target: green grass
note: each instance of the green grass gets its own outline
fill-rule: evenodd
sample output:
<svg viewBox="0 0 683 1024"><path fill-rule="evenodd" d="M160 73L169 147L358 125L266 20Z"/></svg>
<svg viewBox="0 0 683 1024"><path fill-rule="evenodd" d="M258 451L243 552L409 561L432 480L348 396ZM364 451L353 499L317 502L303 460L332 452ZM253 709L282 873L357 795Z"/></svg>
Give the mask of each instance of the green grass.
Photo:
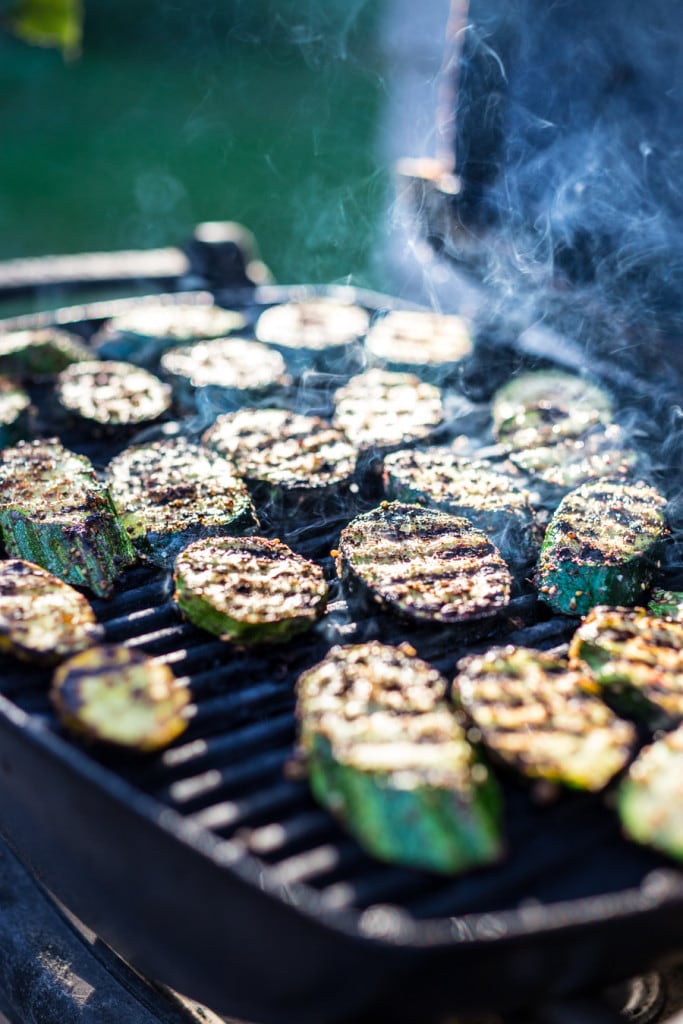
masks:
<svg viewBox="0 0 683 1024"><path fill-rule="evenodd" d="M174 6L161 0L144 6L144 16L133 3L90 0L81 60L65 64L57 52L32 48L8 37L0 37L0 98L3 128L0 150L0 259L57 252L173 244L185 240L195 222L207 219L239 220L252 229L278 281L346 281L378 286L370 256L384 206L388 175L376 162L376 137L382 102L382 66L374 42L375 4L229 3L197 7L181 0Z"/></svg>

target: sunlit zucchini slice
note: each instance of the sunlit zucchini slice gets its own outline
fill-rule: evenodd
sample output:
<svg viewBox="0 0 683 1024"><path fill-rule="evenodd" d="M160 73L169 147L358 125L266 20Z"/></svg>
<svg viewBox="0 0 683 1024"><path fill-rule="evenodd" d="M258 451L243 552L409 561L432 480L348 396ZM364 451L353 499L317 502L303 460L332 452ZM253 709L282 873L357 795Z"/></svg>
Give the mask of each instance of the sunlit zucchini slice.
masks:
<svg viewBox="0 0 683 1024"><path fill-rule="evenodd" d="M64 662L54 673L50 695L58 715L67 727L89 741L98 741L144 752L155 751L168 745L185 730L188 720L182 711L190 701L187 687L177 684L170 667L127 647L106 645L90 648Z"/></svg>
<svg viewBox="0 0 683 1024"><path fill-rule="evenodd" d="M653 728L670 727L683 720L683 623L650 616L644 609L597 607L590 612L572 638L569 654L572 664L586 673L592 681L592 689L624 714L643 719Z"/></svg>
<svg viewBox="0 0 683 1024"><path fill-rule="evenodd" d="M633 840L653 847L679 860L683 860L683 725L642 750L631 766L627 776L618 788L617 807L626 834Z"/></svg>
<svg viewBox="0 0 683 1024"><path fill-rule="evenodd" d="M280 498L317 501L323 496L339 495L351 486L356 466L355 449L343 433L318 417L299 414L279 409L246 408L219 417L202 438L204 444L231 459L258 497L267 501L276 501Z"/></svg>
<svg viewBox="0 0 683 1024"><path fill-rule="evenodd" d="M482 742L504 762L523 775L589 791L600 791L629 761L636 739L634 726L618 718L603 702L583 691L580 673L569 670L566 662L547 653L509 646L492 649L483 655L460 660L452 695L481 735Z"/></svg>
<svg viewBox="0 0 683 1024"><path fill-rule="evenodd" d="M164 351L175 346L205 339L222 337L245 326L247 320L242 313L210 304L207 296L201 301L190 302L182 296L167 295L162 297L144 300L110 319L96 336L94 342L99 358L128 361L143 366L155 367Z"/></svg>
<svg viewBox="0 0 683 1024"><path fill-rule="evenodd" d="M328 590L321 567L295 553L282 542L258 537L238 538L221 538L199 539L178 556L175 566L175 601L190 621L223 639L242 644L264 644L284 641L312 627L325 612Z"/></svg>
<svg viewBox="0 0 683 1024"><path fill-rule="evenodd" d="M541 370L519 374L497 391L492 400L491 411L495 435L515 450L532 446L528 443L530 435L538 445L554 443L562 438L580 437L598 423L610 423L612 416L612 402L608 394L600 387L580 377L557 370Z"/></svg>
<svg viewBox="0 0 683 1024"><path fill-rule="evenodd" d="M323 370L343 369L346 362L355 360L354 345L366 332L370 320L367 311L360 306L330 298L321 297L290 301L273 306L261 313L256 325L256 335L261 341L275 346L281 350L289 366L295 370L316 367Z"/></svg>
<svg viewBox="0 0 683 1024"><path fill-rule="evenodd" d="M307 764L311 787L317 800L332 812L370 853L380 859L442 873L455 873L497 860L503 851L500 830L500 796L495 780L469 743L445 697L446 683L437 671L404 649L370 643L332 649L323 662L302 674L297 683L297 711L300 749Z"/></svg>
<svg viewBox="0 0 683 1024"><path fill-rule="evenodd" d="M122 524L139 552L146 560L171 569L176 555L191 542L205 536L254 532L258 524L251 500L243 481L238 477L232 464L217 454L180 437L133 447L124 451L112 460L106 470L106 478Z"/></svg>
<svg viewBox="0 0 683 1024"><path fill-rule="evenodd" d="M102 431L134 428L157 421L171 406L171 394L169 386L144 369L124 362L94 360L72 364L59 374L55 392L62 414Z"/></svg>
<svg viewBox="0 0 683 1024"><path fill-rule="evenodd" d="M116 577L136 559L131 543L119 520L107 488L99 482L89 460L66 449L55 439L21 443L0 453L0 529L9 555L36 563L71 584L89 589L99 596L110 596Z"/></svg>
<svg viewBox="0 0 683 1024"><path fill-rule="evenodd" d="M334 393L335 409L334 422L361 449L389 450L416 442L430 439L443 424L444 414L440 390L434 385L421 381L413 374L399 373L378 369L373 369L354 377Z"/></svg>
<svg viewBox="0 0 683 1024"><path fill-rule="evenodd" d="M5 448L28 436L30 429L31 401L28 395L19 385L9 378L0 377L0 448Z"/></svg>
<svg viewBox="0 0 683 1024"><path fill-rule="evenodd" d="M583 485L565 496L552 518L545 535L534 580L542 600L556 610L566 614L583 615L596 605L631 605L640 599L650 582L659 545L665 534L664 499L656 490L642 482L630 484L618 481L606 480Z"/></svg>
<svg viewBox="0 0 683 1024"><path fill-rule="evenodd" d="M381 506L354 519L341 533L336 569L353 597L359 598L371 609L381 608L419 622L445 623L452 625L486 619L499 614L509 601L511 582L510 572L497 549L485 534L474 528L468 520L416 505L383 502Z"/></svg>
<svg viewBox="0 0 683 1024"><path fill-rule="evenodd" d="M73 363L93 359L92 352L81 340L65 331L55 327L46 327L0 334L0 373L15 377L35 379L55 375Z"/></svg>
<svg viewBox="0 0 683 1024"><path fill-rule="evenodd" d="M90 604L80 592L36 564L20 559L0 560L0 651L12 654L24 660L42 663L55 663L101 641L104 630L97 622Z"/></svg>
<svg viewBox="0 0 683 1024"><path fill-rule="evenodd" d="M515 479L490 465L459 458L448 448L431 448L401 450L385 457L383 474L386 493L389 498L404 502L419 502L468 519L491 538L509 565L520 569L536 559L542 539L526 492L519 487Z"/></svg>
<svg viewBox="0 0 683 1024"><path fill-rule="evenodd" d="M411 370L422 377L426 376L437 381L451 375L462 361L472 353L473 347L470 328L464 317L421 311L394 310L374 322L366 337L366 348L370 357L388 369L399 371Z"/></svg>
<svg viewBox="0 0 683 1024"><path fill-rule="evenodd" d="M196 404L196 393L208 388L219 389L238 398L243 402L258 398L288 384L283 357L275 350L252 340L237 337L213 339L170 349L161 358L161 370L171 382L176 400L183 408L194 408Z"/></svg>

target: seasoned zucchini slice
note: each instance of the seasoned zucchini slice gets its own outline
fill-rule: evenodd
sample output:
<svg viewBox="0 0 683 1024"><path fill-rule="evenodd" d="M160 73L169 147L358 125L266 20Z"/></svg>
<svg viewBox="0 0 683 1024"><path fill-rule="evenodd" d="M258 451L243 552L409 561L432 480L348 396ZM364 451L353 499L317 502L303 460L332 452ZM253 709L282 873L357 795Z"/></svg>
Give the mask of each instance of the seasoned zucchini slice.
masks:
<svg viewBox="0 0 683 1024"><path fill-rule="evenodd" d="M551 444L536 444L535 440L524 449L509 451L510 462L518 469L530 477L532 483L545 485L553 496L559 499L567 492L589 481L604 478L620 478L628 476L635 469L638 457L635 451L626 445L621 428L616 425L595 428L581 438L566 438Z"/></svg>
<svg viewBox="0 0 683 1024"><path fill-rule="evenodd" d="M259 494L269 500L287 497L318 500L322 494L338 494L348 488L353 479L356 466L355 450L343 433L318 417L303 415L279 409L244 408L236 412L219 416L215 423L203 436L202 443L233 460L239 472Z"/></svg>
<svg viewBox="0 0 683 1024"><path fill-rule="evenodd" d="M307 763L311 787L316 799L333 813L370 853L380 859L442 873L454 873L498 860L502 851L499 820L501 799L495 780L471 747L445 698L446 682L434 668L399 648L370 643L332 649L323 662L303 674L297 682L297 711L300 733L300 749Z"/></svg>
<svg viewBox="0 0 683 1024"><path fill-rule="evenodd" d="M200 340L221 337L245 327L246 319L242 313L222 308L205 301L189 302L181 297L169 295L139 302L128 310L110 319L95 338L95 346L101 359L125 360L139 365L154 367L162 353L172 347Z"/></svg>
<svg viewBox="0 0 683 1024"><path fill-rule="evenodd" d="M92 352L84 343L66 331L53 327L17 331L0 334L0 372L9 376L34 379L55 375L73 363L92 359Z"/></svg>
<svg viewBox="0 0 683 1024"><path fill-rule="evenodd" d="M4 448L26 437L30 429L31 402L27 393L13 381L4 377L0 377L0 448Z"/></svg>
<svg viewBox="0 0 683 1024"><path fill-rule="evenodd" d="M106 470L106 479L122 524L142 557L163 567L171 568L176 555L193 540L217 534L239 534L253 532L258 524L251 500L242 480L237 476L233 465L222 457L182 438L178 438L132 447L113 459Z"/></svg>
<svg viewBox="0 0 683 1024"><path fill-rule="evenodd" d="M573 615L584 615L597 604L628 605L636 602L649 585L658 546L665 533L663 509L665 501L657 491L641 481L633 484L607 480L583 485L565 496L552 518L545 535L534 580L542 600L557 611Z"/></svg>
<svg viewBox="0 0 683 1024"><path fill-rule="evenodd" d="M620 719L601 701L583 691L581 673L569 670L566 662L548 653L509 646L491 649L485 655L461 659L452 695L480 733L484 744L509 766L527 777L546 780L582 790L599 791L627 764L636 740L636 731L631 724Z"/></svg>
<svg viewBox="0 0 683 1024"><path fill-rule="evenodd" d="M384 459L384 484L388 498L404 502L419 502L468 519L490 537L508 563L521 569L537 557L541 540L533 511L526 494L512 477L488 464L460 459L448 448L431 447L423 450L402 450L389 455Z"/></svg>
<svg viewBox="0 0 683 1024"><path fill-rule="evenodd" d="M124 362L94 360L71 365L59 374L56 387L56 399L63 413L83 423L107 430L119 430L123 428L133 428L156 421L169 409L171 402L170 388L155 376L144 369Z"/></svg>
<svg viewBox="0 0 683 1024"><path fill-rule="evenodd" d="M201 539L188 547L177 558L175 568L175 601L190 621L223 639L243 644L260 644L282 642L312 627L325 612L328 590L321 567L298 555L281 542L258 537L240 538L222 538Z"/></svg>
<svg viewBox="0 0 683 1024"><path fill-rule="evenodd" d="M20 559L0 560L0 651L12 654L24 660L48 664L56 662L101 641L104 631L96 621L91 605L80 592L36 564Z"/></svg>
<svg viewBox="0 0 683 1024"><path fill-rule="evenodd" d="M366 347L368 354L388 368L397 371L410 369L422 376L428 374L439 378L453 371L461 361L471 354L473 347L469 325L463 317L430 312L401 310L389 312L374 323L367 334Z"/></svg>
<svg viewBox="0 0 683 1024"><path fill-rule="evenodd" d="M352 378L335 392L335 410L334 422L361 449L391 450L396 447L431 438L443 423L444 413L440 391L436 386L420 381L416 375L373 369Z"/></svg>
<svg viewBox="0 0 683 1024"><path fill-rule="evenodd" d="M188 720L182 711L189 702L188 688L177 684L169 665L155 661L139 652L122 646L108 645L93 647L74 656L57 668L53 677L50 695L57 713L65 725L83 738L145 752L155 751L168 745L185 730Z"/></svg>
<svg viewBox="0 0 683 1024"><path fill-rule="evenodd" d="M496 616L509 602L511 579L509 571L498 551L485 534L474 528L469 521L440 511L407 504L385 502L379 507L356 518L342 531L337 559L337 571L353 595L360 597L371 607L377 605L410 619L425 622L456 624Z"/></svg>
<svg viewBox="0 0 683 1024"><path fill-rule="evenodd" d="M195 408L197 390L211 387L235 394L242 398L257 398L289 383L282 357L278 352L252 340L236 337L214 339L171 349L162 356L161 369L171 381L176 399L183 407Z"/></svg>
<svg viewBox="0 0 683 1024"><path fill-rule="evenodd" d="M683 622L668 621L648 615L643 609L597 607L586 617L572 639L569 654L571 663L586 674L592 681L591 689L617 708L622 713L645 719L652 728L670 727L683 720Z"/></svg>
<svg viewBox="0 0 683 1024"><path fill-rule="evenodd" d="M34 562L71 584L89 589L99 596L110 596L116 577L136 559L131 543L117 516L108 489L99 482L89 460L66 449L55 439L21 443L0 453L0 529L9 555Z"/></svg>
<svg viewBox="0 0 683 1024"><path fill-rule="evenodd" d="M532 431L536 444L552 443L563 437L580 437L597 423L609 423L612 416L612 403L608 394L598 386L580 377L556 370L521 373L497 391L492 400L491 413L496 436L518 450L530 446L524 432Z"/></svg>
<svg viewBox="0 0 683 1024"><path fill-rule="evenodd" d="M298 370L313 366L323 370L342 367L350 356L354 345L366 332L370 317L364 308L357 305L323 297L306 299L284 303L269 308L260 315L256 325L256 335L261 341L279 347L292 368Z"/></svg>
<svg viewBox="0 0 683 1024"><path fill-rule="evenodd" d="M683 860L683 725L642 750L631 766L627 776L620 785L617 796L617 808L626 834L633 840L653 847L676 859Z"/></svg>
<svg viewBox="0 0 683 1024"><path fill-rule="evenodd" d="M673 619L679 622L683 622L683 592L677 591L671 591L660 588L656 588L652 590L650 602L648 604L649 610L655 615L660 617Z"/></svg>

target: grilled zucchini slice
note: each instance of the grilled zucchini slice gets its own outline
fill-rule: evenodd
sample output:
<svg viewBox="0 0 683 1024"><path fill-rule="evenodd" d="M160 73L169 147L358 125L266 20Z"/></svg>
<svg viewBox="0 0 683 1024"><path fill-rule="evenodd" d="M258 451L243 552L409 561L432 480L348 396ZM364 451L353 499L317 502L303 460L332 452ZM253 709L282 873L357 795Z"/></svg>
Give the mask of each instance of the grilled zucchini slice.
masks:
<svg viewBox="0 0 683 1024"><path fill-rule="evenodd" d="M353 480L356 467L355 450L343 433L318 417L303 415L279 409L246 408L217 417L215 424L203 435L202 442L210 448L233 460L239 472L260 498L267 501L286 499L303 502L309 499L319 502L321 495L337 496L347 490Z"/></svg>
<svg viewBox="0 0 683 1024"><path fill-rule="evenodd" d="M153 423L167 412L171 403L170 387L144 369L125 362L93 360L72 364L58 375L55 393L57 402L63 414L100 432L114 432Z"/></svg>
<svg viewBox="0 0 683 1024"><path fill-rule="evenodd" d="M9 555L34 562L71 584L89 589L99 596L110 596L119 573L136 560L132 545L119 521L107 487L99 483L89 460L66 449L55 439L21 443L0 453L0 529Z"/></svg>
<svg viewBox="0 0 683 1024"><path fill-rule="evenodd" d="M379 369L372 369L354 377L334 393L335 408L334 423L362 450L372 449L389 451L395 448L431 438L443 424L444 414L440 390L435 386L421 381L413 374L396 373Z"/></svg>
<svg viewBox="0 0 683 1024"><path fill-rule="evenodd" d="M469 325L463 317L422 311L395 310L389 312L373 324L366 337L366 349L370 357L389 369L396 371L412 370L422 377L428 376L437 380L450 376L467 356L471 356L473 345Z"/></svg>
<svg viewBox="0 0 683 1024"><path fill-rule="evenodd" d="M192 544L178 556L175 566L175 602L191 622L225 640L243 644L266 644L284 641L312 627L325 612L328 590L321 567L297 554L282 542L259 537L239 538L205 538Z"/></svg>
<svg viewBox="0 0 683 1024"><path fill-rule="evenodd" d="M542 546L534 581L544 602L557 611L572 615L583 615L596 605L630 605L636 602L649 585L659 544L665 534L664 499L655 489L641 482L630 484L618 481L607 480L585 484L566 495L550 521Z"/></svg>
<svg viewBox="0 0 683 1024"><path fill-rule="evenodd" d="M303 674L297 682L297 711L300 749L306 761L311 787L316 799L333 813L368 852L380 859L442 873L454 873L498 860L503 850L500 832L500 796L496 782L469 743L445 697L447 683L434 668L402 649L374 643L332 648L323 662Z"/></svg>
<svg viewBox="0 0 683 1024"><path fill-rule="evenodd" d="M683 623L683 592L666 590L662 588L655 588L652 592L648 607L652 614L664 618L670 618Z"/></svg>
<svg viewBox="0 0 683 1024"><path fill-rule="evenodd" d="M617 808L626 834L635 841L651 846L676 859L683 860L683 725L642 750L631 766L627 776L620 785L617 796Z"/></svg>
<svg viewBox="0 0 683 1024"><path fill-rule="evenodd" d="M562 438L578 438L598 423L608 424L612 417L612 402L608 394L600 387L580 377L559 371L540 370L519 374L497 391L492 400L491 409L494 431L498 439L514 449L522 449L537 445L554 443Z"/></svg>
<svg viewBox="0 0 683 1024"><path fill-rule="evenodd" d="M170 295L137 303L125 312L111 318L97 335L94 342L99 358L128 361L141 366L155 367L164 351L180 344L187 344L200 340L221 337L245 327L246 319L242 313L200 301L190 302Z"/></svg>
<svg viewBox="0 0 683 1024"><path fill-rule="evenodd" d="M683 622L668 621L650 615L643 609L597 607L590 612L572 638L569 654L572 665L581 670L592 680L591 689L625 714L644 719L651 728L670 727L683 720Z"/></svg>
<svg viewBox="0 0 683 1024"><path fill-rule="evenodd" d="M165 376L171 380L176 401L185 409L194 409L196 405L196 392L209 388L217 389L242 401L261 397L289 383L282 357L278 352L252 340L235 337L231 338L219 338L170 349L161 357L161 368Z"/></svg>
<svg viewBox="0 0 683 1024"><path fill-rule="evenodd" d="M388 610L414 621L454 625L486 619L499 614L509 601L511 582L510 573L499 552L484 533L474 528L468 520L416 505L383 502L381 506L357 517L342 531L336 563L337 571L352 595L371 608Z"/></svg>
<svg viewBox="0 0 683 1024"><path fill-rule="evenodd" d="M123 452L112 460L106 470L106 479L122 524L142 558L166 568L171 568L178 553L191 542L205 536L253 532L259 524L244 482L237 476L233 465L217 454L180 437L133 447Z"/></svg>
<svg viewBox="0 0 683 1024"><path fill-rule="evenodd" d="M0 377L0 448L4 448L13 444L22 439L26 438L30 430L31 403L28 394L13 381L8 378Z"/></svg>
<svg viewBox="0 0 683 1024"><path fill-rule="evenodd" d="M55 327L47 327L0 334L0 373L15 377L37 379L57 374L71 364L92 359L92 352L83 342L67 332Z"/></svg>
<svg viewBox="0 0 683 1024"><path fill-rule="evenodd" d="M155 661L139 652L122 646L105 645L91 648L76 655L58 667L54 674L50 694L55 710L64 724L78 735L90 741L96 741L145 752L158 750L168 745L185 730L188 720L182 711L189 702L188 688L177 684L169 665Z"/></svg>
<svg viewBox="0 0 683 1024"><path fill-rule="evenodd" d="M453 690L454 699L481 734L482 742L504 762L522 775L588 791L599 791L627 764L636 741L636 732L631 724L620 719L601 701L584 692L580 673L569 670L566 662L547 653L509 646L492 649L482 656L471 657L460 660Z"/></svg>
<svg viewBox="0 0 683 1024"><path fill-rule="evenodd" d="M297 371L313 367L323 370L338 370L356 362L355 346L365 333L369 322L369 316L366 310L355 304L324 297L298 300L272 306L261 314L256 325L256 336L261 341L279 348L284 355L289 366Z"/></svg>
<svg viewBox="0 0 683 1024"><path fill-rule="evenodd" d="M78 591L38 565L21 559L0 560L0 651L12 654L23 660L47 664L55 663L101 641L104 631L97 621L88 600Z"/></svg>
<svg viewBox="0 0 683 1024"><path fill-rule="evenodd" d="M490 537L508 563L516 569L522 569L536 559L542 539L527 494L512 477L488 464L460 459L448 448L431 447L423 450L401 450L385 457L383 478L387 497L406 503L419 502L467 519Z"/></svg>

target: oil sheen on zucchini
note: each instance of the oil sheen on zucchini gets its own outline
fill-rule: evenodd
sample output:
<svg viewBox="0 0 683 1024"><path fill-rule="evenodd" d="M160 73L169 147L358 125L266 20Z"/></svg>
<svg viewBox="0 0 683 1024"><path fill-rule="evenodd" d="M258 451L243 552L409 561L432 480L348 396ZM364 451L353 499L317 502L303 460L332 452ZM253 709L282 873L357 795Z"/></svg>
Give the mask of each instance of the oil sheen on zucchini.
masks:
<svg viewBox="0 0 683 1024"><path fill-rule="evenodd" d="M596 605L631 605L637 602L649 585L656 560L659 545L665 534L664 499L655 489L640 481L632 484L611 480L585 484L565 496L551 519L543 542L534 580L542 600L556 611L578 616L585 614Z"/></svg>
<svg viewBox="0 0 683 1024"><path fill-rule="evenodd" d="M474 528L468 520L416 505L383 502L381 506L356 518L342 531L337 559L337 571L352 595L363 600L371 607L380 607L416 621L449 624L462 624L495 616L508 604L511 584L510 572L497 549L485 534Z"/></svg>
<svg viewBox="0 0 683 1024"><path fill-rule="evenodd" d="M214 452L180 438L131 447L115 457L107 467L106 478L122 523L133 543L143 558L166 568L171 568L176 555L191 542L205 536L228 534L238 535L255 531L258 523L247 489L230 462Z"/></svg>
<svg viewBox="0 0 683 1024"><path fill-rule="evenodd" d="M486 654L460 660L452 695L481 735L482 742L511 768L532 779L540 779L578 789L599 791L627 764L636 740L636 732L631 724L620 719L601 701L583 691L580 674L569 669L566 662L547 653L508 646L489 650Z"/></svg>
<svg viewBox="0 0 683 1024"><path fill-rule="evenodd" d="M572 638L569 653L571 663L585 673L592 682L591 689L623 713L644 720L651 728L670 727L683 721L683 623L651 616L643 609L595 607L584 620Z"/></svg>
<svg viewBox="0 0 683 1024"><path fill-rule="evenodd" d="M182 712L190 700L187 688L177 683L169 666L124 646L107 645L90 648L64 662L54 673L50 696L57 713L66 726L84 739L112 744L141 752L155 751L168 745L186 729L188 720Z"/></svg>
<svg viewBox="0 0 683 1024"><path fill-rule="evenodd" d="M319 803L328 808L371 854L383 860L448 874L497 861L503 851L500 830L501 799L495 780L469 743L445 697L447 684L437 671L404 649L375 643L333 648L322 662L304 673L297 682L297 710L300 750L307 765L311 788Z"/></svg>
<svg viewBox="0 0 683 1024"><path fill-rule="evenodd" d="M318 565L295 553L282 542L258 537L233 538L219 537L199 540L188 547L176 558L174 599L187 618L196 625L226 640L241 644L265 644L281 642L309 629L325 612L328 590L322 570Z"/></svg>
<svg viewBox="0 0 683 1024"><path fill-rule="evenodd" d="M103 635L103 629L97 622L89 602L80 592L36 564L20 559L0 560L0 652L12 654L23 660L46 664L55 663L99 642Z"/></svg>
<svg viewBox="0 0 683 1024"><path fill-rule="evenodd" d="M136 559L129 537L120 523L108 489L100 483L89 460L66 449L55 439L22 443L0 453L0 530L9 555L36 563L71 584L89 589L99 596L109 596L120 573Z"/></svg>

